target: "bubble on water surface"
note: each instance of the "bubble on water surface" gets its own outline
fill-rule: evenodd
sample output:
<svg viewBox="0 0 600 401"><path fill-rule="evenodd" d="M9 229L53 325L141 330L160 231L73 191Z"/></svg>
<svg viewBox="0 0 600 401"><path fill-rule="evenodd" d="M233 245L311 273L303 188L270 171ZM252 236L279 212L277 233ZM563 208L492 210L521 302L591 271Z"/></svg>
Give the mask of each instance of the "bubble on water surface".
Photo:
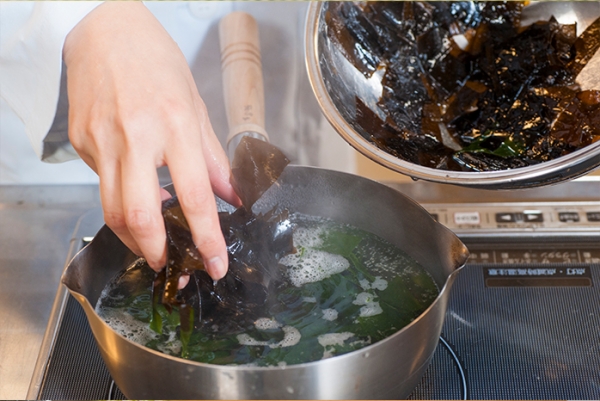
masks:
<svg viewBox="0 0 600 401"><path fill-rule="evenodd" d="M294 245L297 247L312 248L316 248L320 247L323 243L323 234L325 233L325 229L321 226L317 227L296 227L293 236Z"/></svg>
<svg viewBox="0 0 600 401"><path fill-rule="evenodd" d="M352 304L359 305L365 305L361 307L359 317L368 317L377 315L382 313L383 311L379 303L375 301L376 296L373 294L367 292L363 292L358 294Z"/></svg>
<svg viewBox="0 0 600 401"><path fill-rule="evenodd" d="M282 348L297 345L301 338L301 333L295 328L291 326L283 326L282 329L284 333L284 337L281 341L276 343L269 341L260 341L255 339L249 335L245 333L237 335L237 340L241 345L256 346L267 346L271 348Z"/></svg>
<svg viewBox="0 0 600 401"><path fill-rule="evenodd" d="M320 345L324 347L323 359L326 359L335 355L335 346L339 346L343 345L345 341L354 336L354 333L348 332L344 332L340 333L329 333L318 336L318 341Z"/></svg>
<svg viewBox="0 0 600 401"><path fill-rule="evenodd" d="M360 312L360 317L369 317L377 315L383 313L383 311L379 303L380 302L370 302L365 305L366 306L361 307Z"/></svg>
<svg viewBox="0 0 600 401"><path fill-rule="evenodd" d="M255 327L259 330L263 330L276 329L282 326L281 325L280 323L273 319L267 318L260 318L255 321Z"/></svg>
<svg viewBox="0 0 600 401"><path fill-rule="evenodd" d="M375 297L376 296L372 294L367 292L362 292L357 295L355 301L354 299L353 304L358 305L365 305L373 301Z"/></svg>
<svg viewBox="0 0 600 401"><path fill-rule="evenodd" d="M371 285L372 290L373 289L376 289L382 291L383 291L388 287L388 283L387 280L383 279L379 276L377 276Z"/></svg>
<svg viewBox="0 0 600 401"><path fill-rule="evenodd" d="M387 280L381 278L381 276L377 276L373 282L372 283L367 279L362 279L358 281L360 285L363 290L376 289L382 291L386 289L388 285L388 284Z"/></svg>
<svg viewBox="0 0 600 401"><path fill-rule="evenodd" d="M104 308L97 311L103 320L118 333L134 342L143 344L159 337L156 332L150 329L148 323L138 320L133 316L122 309Z"/></svg>
<svg viewBox="0 0 600 401"><path fill-rule="evenodd" d="M323 314L323 319L330 321L333 321L337 319L338 315L338 311L334 309L330 308L328 309L324 309L322 310Z"/></svg>
<svg viewBox="0 0 600 401"><path fill-rule="evenodd" d="M349 268L350 264L348 260L341 256L318 250L307 249L301 254L294 254L288 255L280 260L280 263L288 267L288 277L291 283L297 287L301 287L303 284L321 281L344 271Z"/></svg>

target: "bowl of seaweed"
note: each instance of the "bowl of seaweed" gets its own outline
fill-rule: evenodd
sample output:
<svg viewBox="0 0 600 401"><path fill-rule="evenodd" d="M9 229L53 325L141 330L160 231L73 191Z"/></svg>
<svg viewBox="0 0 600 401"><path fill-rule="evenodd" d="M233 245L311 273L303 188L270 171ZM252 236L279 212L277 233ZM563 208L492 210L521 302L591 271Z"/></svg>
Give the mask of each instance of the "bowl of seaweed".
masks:
<svg viewBox="0 0 600 401"><path fill-rule="evenodd" d="M307 18L306 53L309 78L324 113L342 137L360 152L384 166L417 179L492 189L511 189L546 185L578 177L600 165L600 21L600 3L596 2L320 2L312 4Z"/></svg>

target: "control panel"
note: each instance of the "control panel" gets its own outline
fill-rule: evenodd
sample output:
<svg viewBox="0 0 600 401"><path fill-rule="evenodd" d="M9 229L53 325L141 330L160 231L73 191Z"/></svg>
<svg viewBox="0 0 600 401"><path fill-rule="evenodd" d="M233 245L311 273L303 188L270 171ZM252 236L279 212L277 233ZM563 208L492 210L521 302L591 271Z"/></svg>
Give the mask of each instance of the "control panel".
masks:
<svg viewBox="0 0 600 401"><path fill-rule="evenodd" d="M467 234L471 233L479 235L486 233L495 234L507 233L530 232L556 233L558 235L567 235L574 233L596 235L600 236L600 202L566 202L562 203L499 203L437 204L421 204L436 220L458 234Z"/></svg>
<svg viewBox="0 0 600 401"><path fill-rule="evenodd" d="M575 248L558 245L555 249L541 249L531 246L524 249L514 249L514 247L509 247L497 249L480 249L473 247L469 249L470 253L469 260L472 263L487 264L525 265L542 264L578 264L576 263L596 264L600 263L600 248ZM574 274L578 272L575 271L568 271L569 274Z"/></svg>

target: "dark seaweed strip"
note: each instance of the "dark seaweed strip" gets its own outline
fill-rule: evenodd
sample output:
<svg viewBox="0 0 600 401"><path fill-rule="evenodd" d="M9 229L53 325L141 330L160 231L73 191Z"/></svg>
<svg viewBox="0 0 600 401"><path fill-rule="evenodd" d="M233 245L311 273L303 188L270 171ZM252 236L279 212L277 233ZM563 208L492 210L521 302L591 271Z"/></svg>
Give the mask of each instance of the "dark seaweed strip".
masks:
<svg viewBox="0 0 600 401"><path fill-rule="evenodd" d="M236 332L249 325L268 308L267 301L269 292L283 282L278 260L293 251L293 228L286 210L278 213L273 210L263 214L254 214L251 210L253 204L274 184L289 162L288 158L277 148L269 143L245 136L236 150L232 164L233 185L244 204L233 213L219 213L220 225L227 245L229 260L228 272L222 280L214 282L205 271L202 258L193 241L189 226L176 195L163 203L163 214L167 236L167 267L155 276L153 288L153 311L151 321L151 329L162 333L162 319L158 310L160 302L170 314L176 308L179 318L179 333L182 344L181 357L189 357L188 346L194 325L209 324L219 327L221 332L227 333ZM191 275L190 284L181 290L177 289L180 277L184 275Z"/></svg>
<svg viewBox="0 0 600 401"><path fill-rule="evenodd" d="M232 172L233 180L232 184L236 192L241 199L244 207L249 211L255 202L262 196L264 192L272 186L276 181L290 161L276 146L264 141L246 136L241 141L236 149L232 163Z"/></svg>
<svg viewBox="0 0 600 401"><path fill-rule="evenodd" d="M552 137L560 140L574 147L580 144L588 145L600 139L600 90L590 90L578 93L565 108L561 111L552 127L551 132Z"/></svg>
<svg viewBox="0 0 600 401"><path fill-rule="evenodd" d="M598 50L600 47L600 18L598 18L589 26L586 29L577 39L574 44L574 47L576 54L573 61L568 66L573 75L577 76Z"/></svg>

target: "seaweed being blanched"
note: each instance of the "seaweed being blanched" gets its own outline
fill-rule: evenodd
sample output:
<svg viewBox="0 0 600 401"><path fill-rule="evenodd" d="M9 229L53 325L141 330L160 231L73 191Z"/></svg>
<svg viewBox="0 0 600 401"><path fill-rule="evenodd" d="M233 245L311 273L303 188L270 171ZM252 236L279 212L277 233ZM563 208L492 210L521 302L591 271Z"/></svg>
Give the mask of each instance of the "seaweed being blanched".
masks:
<svg viewBox="0 0 600 401"><path fill-rule="evenodd" d="M559 157L586 146L600 139L600 90L580 90L576 77L600 48L600 18L596 20L577 38L576 25L560 24L554 17L525 27L521 26L522 2L331 2L326 11L327 34L343 55L369 80L377 70L381 76L382 92L377 106L383 112L375 112L357 97L354 124L364 136L382 149L402 159L429 167L451 170L475 171L496 170L523 167Z"/></svg>
<svg viewBox="0 0 600 401"><path fill-rule="evenodd" d="M222 365L283 366L315 361L351 352L384 339L411 323L429 307L439 294L439 288L429 273L399 248L385 240L358 228L323 218L294 213L289 220L294 226L294 240L297 251L278 260L286 279L279 280L279 269L265 279L263 270L231 265L226 277L215 287L210 279L205 279L202 271L193 274L189 285L182 290L182 298L192 303L196 313L198 302L202 302L202 319L192 318L179 308L173 307L170 314L160 302L154 309L164 323L158 334L148 331L152 299L152 285L156 273L139 260L110 282L103 292L96 309L100 317L124 336L142 345L175 357L183 356L194 361ZM278 243L288 228L273 213L249 221L261 235L274 235L273 242ZM231 232L244 229L246 218L240 210L229 215L232 220L241 220ZM253 260L253 247L244 243L245 251L235 252L241 260ZM268 261L253 263L254 266L270 264L282 254L266 252ZM195 326L188 332L183 330L185 317ZM281 244L275 252L289 252L287 245ZM121 322L129 322L124 328Z"/></svg>
<svg viewBox="0 0 600 401"><path fill-rule="evenodd" d="M193 241L189 226L176 196L163 203L163 214L167 235L167 265L155 278L153 288L153 316L150 326L157 332L162 332L162 319L157 306L162 305L170 312L176 308L180 319L180 336L183 346L182 356L186 357L186 345L194 325L200 324L217 327L224 334L235 332L253 323L268 307L268 294L282 284L283 279L278 260L293 251L293 228L286 210L255 214L251 207L276 181L289 161L281 151L272 145L256 139L245 137L237 148L232 165L234 186L244 205L232 213L224 212L219 213L220 224L227 246L229 261L228 272L225 277L217 282L213 281L205 271L202 258ZM189 285L180 291L177 287L181 275L191 275Z"/></svg>

